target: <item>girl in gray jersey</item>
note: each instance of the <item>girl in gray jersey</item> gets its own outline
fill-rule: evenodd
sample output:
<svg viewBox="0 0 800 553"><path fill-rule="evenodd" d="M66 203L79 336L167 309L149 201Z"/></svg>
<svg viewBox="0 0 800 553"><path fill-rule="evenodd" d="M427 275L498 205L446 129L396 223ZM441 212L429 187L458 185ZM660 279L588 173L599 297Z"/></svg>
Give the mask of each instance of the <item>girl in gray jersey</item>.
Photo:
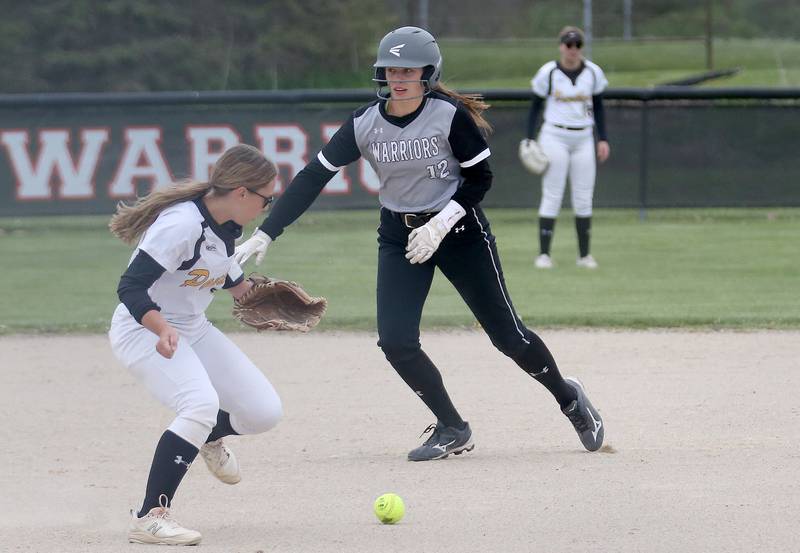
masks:
<svg viewBox="0 0 800 553"><path fill-rule="evenodd" d="M595 451L602 445L604 430L602 420L576 379L563 379L549 350L537 335L524 326L515 312L505 285L494 238L479 204L491 184L492 176L487 160L491 154L483 133L491 128L480 114L488 106L477 98L459 95L439 83L442 61L437 42L429 32L415 27L402 27L386 35L379 44L375 73L379 99L356 110L318 155L295 177L271 213L251 238L235 249L240 265L255 253L259 264L269 244L307 209L338 170L364 156L380 179L379 199L382 207L378 232L377 320L380 346L391 365L438 419L425 430L432 436L408 454L408 460L419 461L438 459L473 449L472 431L452 404L438 369L422 350L419 342L421 313L437 267L451 281L495 345L553 394L588 450Z"/></svg>

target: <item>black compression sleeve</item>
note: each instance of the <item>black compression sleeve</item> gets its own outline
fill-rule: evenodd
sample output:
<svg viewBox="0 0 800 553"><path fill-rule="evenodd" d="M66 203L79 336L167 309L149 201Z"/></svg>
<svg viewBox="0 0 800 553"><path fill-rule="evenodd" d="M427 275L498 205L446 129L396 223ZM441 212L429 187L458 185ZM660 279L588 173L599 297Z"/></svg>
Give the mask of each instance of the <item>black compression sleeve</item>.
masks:
<svg viewBox="0 0 800 553"><path fill-rule="evenodd" d="M459 203L463 208L468 209L476 205L481 202L484 196L491 186L493 177L489 164L487 160L482 161L470 167L461 169L461 174L464 180L453 196L452 199Z"/></svg>
<svg viewBox="0 0 800 553"><path fill-rule="evenodd" d="M136 321L141 324L142 317L150 310L161 310L159 306L149 297L148 290L157 279L165 272L165 268L158 264L149 254L140 250L125 272L121 277L117 290L119 299L127 308Z"/></svg>
<svg viewBox="0 0 800 553"><path fill-rule="evenodd" d="M534 139L536 135L536 129L538 117L542 111L542 107L545 99L535 94L534 95L529 112L527 127L527 138Z"/></svg>
<svg viewBox="0 0 800 553"><path fill-rule="evenodd" d="M452 119L448 139L453 155L460 164L478 164L475 160L481 157L486 158L489 154L489 147L486 141L484 134L478 126L469 112L462 104L458 104Z"/></svg>
<svg viewBox="0 0 800 553"><path fill-rule="evenodd" d="M604 141L608 140L606 132L604 108L601 95L595 95L592 97L593 113L598 139Z"/></svg>
<svg viewBox="0 0 800 553"><path fill-rule="evenodd" d="M275 204L270 214L259 228L274 240L282 234L285 228L292 223L305 212L318 196L324 187L336 173L325 168L318 159L314 157L295 177L282 195Z"/></svg>

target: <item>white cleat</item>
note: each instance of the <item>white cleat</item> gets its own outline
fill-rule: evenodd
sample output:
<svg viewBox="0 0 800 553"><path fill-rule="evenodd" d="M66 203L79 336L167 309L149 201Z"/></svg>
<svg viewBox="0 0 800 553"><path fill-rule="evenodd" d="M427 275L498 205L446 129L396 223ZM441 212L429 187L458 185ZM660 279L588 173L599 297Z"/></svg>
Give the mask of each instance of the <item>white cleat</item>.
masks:
<svg viewBox="0 0 800 553"><path fill-rule="evenodd" d="M598 268L598 264L591 254L587 255L588 256L578 258L576 262L576 266L590 269L594 269Z"/></svg>
<svg viewBox="0 0 800 553"><path fill-rule="evenodd" d="M160 507L155 507L142 517L138 517L135 510L131 510L131 520L128 531L128 540L132 543L169 545L182 545L187 546L200 544L202 537L199 532L182 527L171 515L170 511L167 507L167 497L162 494L159 498Z"/></svg>
<svg viewBox="0 0 800 553"><path fill-rule="evenodd" d="M551 258L548 254L540 254L535 261L535 267L541 269L550 269L554 267L554 263Z"/></svg>
<svg viewBox="0 0 800 553"><path fill-rule="evenodd" d="M229 484L235 484L241 481L240 471L237 459L229 448L220 439L218 440L206 443L201 447L199 451L209 470L214 476L224 483Z"/></svg>

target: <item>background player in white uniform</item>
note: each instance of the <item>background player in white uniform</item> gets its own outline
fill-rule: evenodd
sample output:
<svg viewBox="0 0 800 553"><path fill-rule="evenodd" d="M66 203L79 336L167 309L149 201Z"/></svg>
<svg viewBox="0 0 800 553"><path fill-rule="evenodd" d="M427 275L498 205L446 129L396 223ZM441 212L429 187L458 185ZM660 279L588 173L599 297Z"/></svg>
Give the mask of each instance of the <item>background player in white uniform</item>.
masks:
<svg viewBox="0 0 800 553"><path fill-rule="evenodd" d="M493 181L487 158L491 155L483 133L490 126L480 113L488 107L478 99L459 95L439 83L442 60L436 40L429 32L416 27L403 27L387 34L379 44L375 72L381 98L356 110L319 153L295 178L253 237L236 248L240 264L256 252L261 259L270 242L307 209L338 170L360 158L366 159L379 177L380 224L378 234L377 319L379 345L397 373L437 418L427 441L407 454L410 461L429 461L473 449L472 431L451 402L439 371L420 345L420 318L437 267L454 286L496 347L551 393L579 435L584 447L595 452L603 443L603 423L577 380L562 377L553 356L539 336L525 326L516 314L506 288L494 236L479 203Z"/></svg>
<svg viewBox="0 0 800 553"><path fill-rule="evenodd" d="M211 472L224 483L235 484L240 480L238 463L221 439L227 435L261 433L273 427L282 415L281 401L270 383L248 357L205 318L205 312L216 290L225 288L237 299L251 287L233 257L236 239L241 236L241 227L255 218L271 203L277 168L254 147L239 144L225 152L215 165L209 183L181 183L152 193L132 206L120 206L109 224L114 235L129 243L141 238L117 289L121 302L113 315L109 336L114 354L162 404L176 412L176 416L157 444L141 509L131 512L128 541L140 543L191 545L201 541L200 533L179 526L168 510L179 483L199 451Z"/></svg>
<svg viewBox="0 0 800 553"><path fill-rule="evenodd" d="M592 62L582 57L583 33L577 27L565 27L559 35L560 60L548 62L540 68L532 80L534 96L528 119L527 139L534 139L537 120L545 101L544 120L538 140L550 163L542 178L542 195L539 210L540 253L534 264L539 268L553 268L550 250L556 219L560 210L568 175L570 181L571 197L578 243L577 266L594 269L598 264L590 253L590 236L593 193L596 173L594 127L597 131L596 159L602 163L608 158L610 151L606 133L604 112L601 95L608 83L602 69Z"/></svg>

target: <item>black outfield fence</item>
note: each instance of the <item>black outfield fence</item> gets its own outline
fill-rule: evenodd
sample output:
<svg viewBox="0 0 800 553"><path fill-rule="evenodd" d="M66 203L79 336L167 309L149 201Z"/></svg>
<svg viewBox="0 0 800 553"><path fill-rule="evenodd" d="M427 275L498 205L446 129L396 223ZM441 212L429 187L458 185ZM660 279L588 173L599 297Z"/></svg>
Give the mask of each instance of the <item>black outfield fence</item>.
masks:
<svg viewBox="0 0 800 553"><path fill-rule="evenodd" d="M239 141L254 144L279 164L283 185L311 158L356 107L375 98L369 90L314 91L166 92L161 93L0 95L0 215L111 213L116 202L147 193L151 188L179 178L205 179L219 152ZM800 127L800 89L659 87L652 89L612 89L605 93L612 157L599 171L594 205L603 207L800 206L800 157L797 153ZM525 172L515 156L524 131L531 93L524 90L483 91L492 108L486 113L495 130L490 139L495 185L483 204L492 207L533 207L539 203L540 179ZM376 206L377 180L368 165L362 160L348 167L330 183L314 206L325 209Z"/></svg>

